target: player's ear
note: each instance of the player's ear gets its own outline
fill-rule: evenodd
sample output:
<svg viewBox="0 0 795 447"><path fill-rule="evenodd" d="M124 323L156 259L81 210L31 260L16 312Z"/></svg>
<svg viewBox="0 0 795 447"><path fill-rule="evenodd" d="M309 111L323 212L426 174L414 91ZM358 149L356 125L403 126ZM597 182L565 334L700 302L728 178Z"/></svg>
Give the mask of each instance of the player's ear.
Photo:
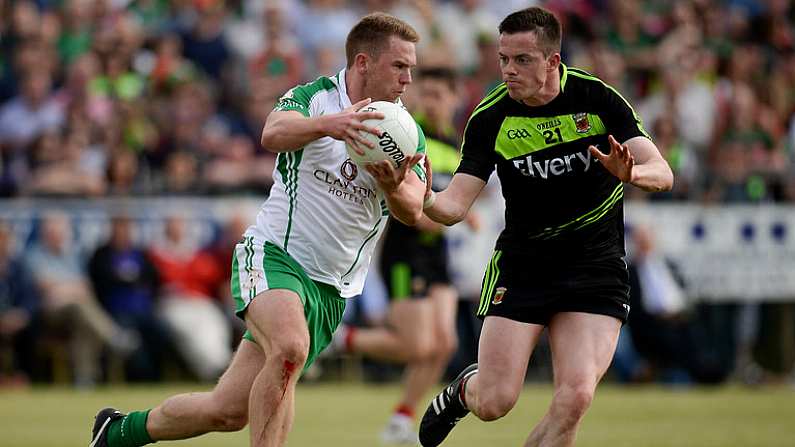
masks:
<svg viewBox="0 0 795 447"><path fill-rule="evenodd" d="M364 75L367 71L370 60L370 57L365 53L357 53L354 60L354 68L360 75Z"/></svg>
<svg viewBox="0 0 795 447"><path fill-rule="evenodd" d="M546 61L547 65L547 70L551 72L557 71L559 67L561 62L561 58L560 53L556 52L547 57Z"/></svg>

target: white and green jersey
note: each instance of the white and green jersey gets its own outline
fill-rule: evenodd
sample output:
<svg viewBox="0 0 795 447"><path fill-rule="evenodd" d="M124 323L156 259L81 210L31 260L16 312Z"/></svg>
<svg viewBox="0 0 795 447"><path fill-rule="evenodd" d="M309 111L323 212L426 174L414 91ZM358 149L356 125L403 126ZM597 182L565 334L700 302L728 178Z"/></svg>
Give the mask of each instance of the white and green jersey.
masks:
<svg viewBox="0 0 795 447"><path fill-rule="evenodd" d="M244 234L260 242L270 242L282 248L300 264L311 279L335 286L343 297L352 297L361 293L374 248L382 232L389 213L383 194L372 176L349 159L344 142L328 137L322 137L293 152L279 153L273 175L274 184L253 225ZM275 111L295 110L309 117L338 113L351 105L345 86L345 69L333 77L321 77L313 82L295 87L286 93L275 106ZM418 152L425 152L425 139L420 127ZM418 164L413 170L424 180L424 172Z"/></svg>

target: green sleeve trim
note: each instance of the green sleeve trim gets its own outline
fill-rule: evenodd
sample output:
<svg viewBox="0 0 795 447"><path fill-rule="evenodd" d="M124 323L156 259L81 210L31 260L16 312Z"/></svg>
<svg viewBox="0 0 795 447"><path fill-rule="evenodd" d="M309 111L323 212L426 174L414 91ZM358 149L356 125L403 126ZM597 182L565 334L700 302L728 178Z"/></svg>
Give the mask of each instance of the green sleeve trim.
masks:
<svg viewBox="0 0 795 447"><path fill-rule="evenodd" d="M498 86L488 95L481 102L472 113L468 120L463 133L461 148L465 147L467 130L469 125L474 117L478 114L492 106L498 102L507 95L507 87L505 83L503 83Z"/></svg>
<svg viewBox="0 0 795 447"><path fill-rule="evenodd" d="M418 142L417 153L426 153L426 138L422 129L419 125L415 123L417 128L418 134ZM412 169L423 183L426 182L426 174L424 166L422 162L420 162L413 166Z"/></svg>
<svg viewBox="0 0 795 447"><path fill-rule="evenodd" d="M320 77L315 81L292 88L282 96L274 107L274 111L298 111L308 118L310 115L310 105L314 97L321 92L331 91L336 89L336 85L327 77Z"/></svg>
<svg viewBox="0 0 795 447"><path fill-rule="evenodd" d="M283 246L287 253L293 220L294 211L296 207L299 174L299 167L303 153L303 148L297 151L280 153L277 158L277 169L281 175L285 186L285 190L289 200L288 221Z"/></svg>

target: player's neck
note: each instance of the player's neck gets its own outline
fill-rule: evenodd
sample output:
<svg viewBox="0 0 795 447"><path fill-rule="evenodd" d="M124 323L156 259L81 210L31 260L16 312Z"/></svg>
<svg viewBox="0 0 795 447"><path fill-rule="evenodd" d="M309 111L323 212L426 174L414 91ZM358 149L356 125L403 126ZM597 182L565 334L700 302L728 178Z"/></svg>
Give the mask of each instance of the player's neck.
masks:
<svg viewBox="0 0 795 447"><path fill-rule="evenodd" d="M346 91L351 102L351 104L355 104L359 101L365 98L364 93L364 79L355 72L353 67L351 67L346 69L345 76Z"/></svg>
<svg viewBox="0 0 795 447"><path fill-rule="evenodd" d="M560 82L560 78L556 69L555 73L547 77L547 81L544 85L536 94L521 101L525 105L533 107L537 107L545 105L549 103L559 95L561 90Z"/></svg>

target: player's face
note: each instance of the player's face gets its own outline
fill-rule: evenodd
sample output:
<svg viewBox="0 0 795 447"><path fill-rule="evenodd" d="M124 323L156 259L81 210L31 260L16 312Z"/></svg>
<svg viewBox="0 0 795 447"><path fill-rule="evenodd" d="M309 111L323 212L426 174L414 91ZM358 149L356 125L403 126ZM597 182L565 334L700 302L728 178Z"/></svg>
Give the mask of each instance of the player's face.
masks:
<svg viewBox="0 0 795 447"><path fill-rule="evenodd" d="M365 75L365 95L376 101L381 100L394 102L404 93L407 87L412 81L411 70L416 64L415 44L404 40L392 35L386 48L377 59L368 64L367 71Z"/></svg>
<svg viewBox="0 0 795 447"><path fill-rule="evenodd" d="M455 93L446 81L439 79L429 78L420 80L418 85L420 98L422 99L422 106L426 114L433 119L444 119L450 117L454 112L457 105L457 98Z"/></svg>
<svg viewBox="0 0 795 447"><path fill-rule="evenodd" d="M511 34L502 33L499 38L498 55L503 79L506 83L509 95L515 100L532 103L547 82L549 76L557 76L557 69L560 57L558 53L554 53L547 57L539 46L535 32L522 32Z"/></svg>

